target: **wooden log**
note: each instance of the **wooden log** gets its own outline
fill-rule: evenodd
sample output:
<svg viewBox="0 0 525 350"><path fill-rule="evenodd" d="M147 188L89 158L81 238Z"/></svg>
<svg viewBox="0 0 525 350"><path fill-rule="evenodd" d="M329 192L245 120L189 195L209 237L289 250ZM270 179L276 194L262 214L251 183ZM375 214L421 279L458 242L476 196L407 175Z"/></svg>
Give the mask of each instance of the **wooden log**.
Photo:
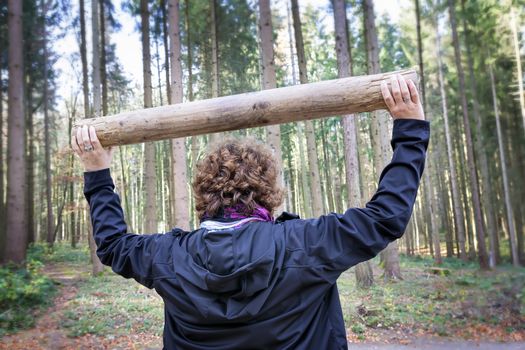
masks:
<svg viewBox="0 0 525 350"><path fill-rule="evenodd" d="M122 145L226 131L257 127L337 115L372 111L386 108L380 90L380 84L384 79L388 82L391 75L398 73L418 83L418 77L415 70L403 70L394 72L363 76L358 76L260 91L242 94L126 112L115 115L82 120L77 122L75 127L86 125L95 127L98 136L103 146Z"/></svg>

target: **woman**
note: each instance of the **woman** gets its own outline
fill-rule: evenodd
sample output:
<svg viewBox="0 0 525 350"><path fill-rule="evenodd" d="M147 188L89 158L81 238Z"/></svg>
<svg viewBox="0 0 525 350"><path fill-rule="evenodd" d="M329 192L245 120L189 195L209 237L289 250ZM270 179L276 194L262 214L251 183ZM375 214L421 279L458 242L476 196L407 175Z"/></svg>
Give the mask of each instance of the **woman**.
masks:
<svg viewBox="0 0 525 350"><path fill-rule="evenodd" d="M382 173L377 191L365 208L351 208L342 214L333 213L313 219L301 220L296 216L285 213L274 220L272 214L282 201L282 191L278 184L278 172L271 151L255 141L226 141L213 148L198 165L194 183L197 213L202 222L200 228L191 232L176 229L166 234L142 235L128 234L121 206L110 175L111 150L102 149L94 129L80 128L71 144L85 167L85 195L89 203L98 256L117 273L156 290L165 302L164 349L347 349L345 329L336 282L341 273L350 267L374 257L392 241L402 236L411 214L424 165L429 138L429 123L425 121L417 90L412 81L397 76L391 79L390 88L382 84L382 93L394 121L392 141L393 157Z"/></svg>

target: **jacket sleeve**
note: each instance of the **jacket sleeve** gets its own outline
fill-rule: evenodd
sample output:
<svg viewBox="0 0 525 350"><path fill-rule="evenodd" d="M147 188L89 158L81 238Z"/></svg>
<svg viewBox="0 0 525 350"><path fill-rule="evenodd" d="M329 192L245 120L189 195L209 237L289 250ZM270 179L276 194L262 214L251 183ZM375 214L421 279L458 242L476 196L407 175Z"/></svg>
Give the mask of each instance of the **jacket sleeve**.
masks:
<svg viewBox="0 0 525 350"><path fill-rule="evenodd" d="M84 173L84 194L89 204L94 237L97 248L97 254L103 264L111 267L114 272L126 278L132 278L149 288L152 288L153 282L152 270L153 260L158 244L163 235L161 234L146 235L128 234L119 196L114 191L114 184L108 169Z"/></svg>
<svg viewBox="0 0 525 350"><path fill-rule="evenodd" d="M377 191L364 208L350 208L343 214L332 213L315 219L293 220L285 223L285 236L290 266L301 266L316 269L319 277L333 283L343 271L361 262L371 259L384 249L389 243L402 236L411 216L424 166L430 131L428 121L410 119L394 121L393 134L391 142L393 150L392 160L384 169L381 174Z"/></svg>

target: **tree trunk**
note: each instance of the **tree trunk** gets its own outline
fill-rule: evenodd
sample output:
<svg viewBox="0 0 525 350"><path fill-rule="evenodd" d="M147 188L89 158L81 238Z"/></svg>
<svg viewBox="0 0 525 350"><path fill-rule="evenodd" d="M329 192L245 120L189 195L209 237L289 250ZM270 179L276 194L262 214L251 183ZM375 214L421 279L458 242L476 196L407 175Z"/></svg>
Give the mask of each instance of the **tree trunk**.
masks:
<svg viewBox="0 0 525 350"><path fill-rule="evenodd" d="M325 120L320 120L321 128L321 136L323 155L324 166L323 167L324 171L325 185L325 190L327 201L327 211L331 212L334 211L334 193L332 183L332 178L329 173L329 169L330 159L329 153L327 149L326 131Z"/></svg>
<svg viewBox="0 0 525 350"><path fill-rule="evenodd" d="M24 261L26 254L26 247L28 235L28 229L24 215L27 205L25 196L26 192L25 143L25 119L24 108L23 45L19 44L23 41L22 14L22 1L14 0L8 0L8 37L9 41L8 52L8 69L9 73L8 92L8 142L7 165L8 174L7 183L6 243L2 261L20 264Z"/></svg>
<svg viewBox="0 0 525 350"><path fill-rule="evenodd" d="M3 148L4 140L3 133L4 125L3 102L3 88L2 79L0 79L0 263L4 254L3 250L5 246L5 211L6 207L4 197L5 199L5 193L4 188L5 184L4 179L4 155L3 157L4 147Z"/></svg>
<svg viewBox="0 0 525 350"><path fill-rule="evenodd" d="M356 118L352 115L345 115L342 120L343 126L344 143L345 153L346 180L348 195L348 207L359 207L362 203L362 199L359 178L359 166L357 144L358 135L356 125ZM352 72L351 52L349 47L348 38L346 10L346 1L342 0L333 0L335 32L336 36L336 49L338 68L338 74L339 78L351 76ZM361 288L367 288L374 284L373 272L370 261L366 261L356 266L355 272L357 285Z"/></svg>
<svg viewBox="0 0 525 350"><path fill-rule="evenodd" d="M44 106L44 117L45 139L45 161L46 183L46 195L47 217L47 245L52 246L54 242L54 218L52 198L52 187L51 166L51 162L50 125L48 102L48 61L47 38L47 29L46 25L47 13L47 3L43 0L42 1L44 22L43 23L43 48L44 70L43 74L44 80L43 102Z"/></svg>
<svg viewBox="0 0 525 350"><path fill-rule="evenodd" d="M90 114L89 96L88 73L88 68L86 46L86 34L85 13L85 9L84 0L79 0L80 14L80 23L81 31L80 51L82 66L82 77L84 109L84 118L88 118Z"/></svg>
<svg viewBox="0 0 525 350"><path fill-rule="evenodd" d="M516 66L517 70L518 87L518 91L524 130L525 130L525 94L523 86L524 85L521 61L520 45L518 37L518 29L515 12L513 7L511 5L510 14L511 19L510 24L513 35L513 41L515 53Z"/></svg>
<svg viewBox="0 0 525 350"><path fill-rule="evenodd" d="M100 12L100 73L101 77L102 99L102 115L108 115L108 89L107 78L106 55L106 28L105 5L105 0L99 0Z"/></svg>
<svg viewBox="0 0 525 350"><path fill-rule="evenodd" d="M391 74L399 73L417 82L417 74L412 70L401 71L367 76L353 77L267 90L245 94L227 96L211 99L121 113L116 115L84 121L84 125L93 125L103 146L120 145L202 134L305 120L342 114L369 111L386 108L380 90L381 81L388 81Z"/></svg>
<svg viewBox="0 0 525 350"><path fill-rule="evenodd" d="M372 140L374 151L374 161L376 169L376 176L380 175L382 170L389 162L391 151L387 117L385 113L375 112L372 115L372 125L371 123ZM379 61L379 47L375 22L374 5L372 0L364 0L363 5L365 36L367 51L367 56L368 70L369 74L376 74L381 71ZM384 277L386 280L395 279L402 279L399 263L398 250L397 242L395 241L388 245L386 249L382 252L382 256L385 268Z"/></svg>
<svg viewBox="0 0 525 350"><path fill-rule="evenodd" d="M175 224L179 227L186 230L189 229L189 211L188 206L189 198L187 184L187 165L185 139L180 137L172 140L172 157L174 193L172 206L175 212L172 216L175 220ZM179 0L169 0L168 5L168 13L169 33L171 53L171 97L170 102L173 104L180 104L183 100L182 78L181 41L179 26L180 22L179 17Z"/></svg>
<svg viewBox="0 0 525 350"><path fill-rule="evenodd" d="M318 158L313 121L307 120L305 123L305 130L307 145L307 150L310 175L310 187L312 198L312 214L317 217L323 214L323 207L319 169L318 162ZM298 0L292 0L292 12L295 40L298 63L300 83L304 84L308 83L307 68L304 47Z"/></svg>
<svg viewBox="0 0 525 350"><path fill-rule="evenodd" d="M299 121L296 125L297 133L297 142L299 150L299 155L301 183L303 198L303 203L304 213L303 217L308 218L313 216L312 209L312 202L310 189L308 185L308 166L306 162L306 153L304 143L303 123ZM292 83L293 85L297 84L295 64L295 58L293 48L291 15L290 12L290 8L287 4L287 20L288 34L290 53L292 73Z"/></svg>
<svg viewBox="0 0 525 350"><path fill-rule="evenodd" d="M71 177L73 176L74 172L74 167L73 169L74 161L74 156L72 153L70 156L70 163L71 167L70 174L68 195L67 196L69 200L69 211L70 209L69 218L69 230L71 245L72 248L76 248L75 223L75 212L76 210L74 194L74 182ZM69 138L69 143L71 143L71 138L72 138L71 134L73 126L73 123L76 112L69 114L68 124ZM76 104L76 98L75 101Z"/></svg>
<svg viewBox="0 0 525 350"><path fill-rule="evenodd" d="M188 91L188 101L194 101L193 84L193 58L191 42L190 21L190 15L189 10L190 2L189 0L185 0L185 4L184 8L185 12L185 20L186 38L187 58L188 80L188 85L187 83Z"/></svg>
<svg viewBox="0 0 525 350"><path fill-rule="evenodd" d="M442 260L440 246L440 241L439 232L436 221L436 215L437 211L435 202L439 199L434 193L431 181L431 177L434 158L433 153L430 153L429 161L424 176L424 193L425 205L427 212L427 214L430 218L430 234L432 239L434 254L434 259L436 264L441 264ZM423 58L422 54L423 48L422 44L420 20L420 15L419 0L415 0L416 16L416 21L418 53L418 57L420 72L420 78L421 80L420 85L422 102L424 111L427 111L425 115L427 120L431 123L430 113L426 109L425 80Z"/></svg>
<svg viewBox="0 0 525 350"><path fill-rule="evenodd" d="M160 0L160 4L162 16L162 33L164 52L164 64L166 84L166 88L168 103L171 104L170 97L171 99L170 78L169 55L168 31L167 21L167 17L166 0Z"/></svg>
<svg viewBox="0 0 525 350"><path fill-rule="evenodd" d="M27 189L25 194L26 198L26 219L28 232L26 246L35 241L35 220L34 209L36 205L34 198L35 189L34 186L35 173L34 168L35 161L34 132L34 118L33 99L32 88L33 84L31 75L27 75L24 88L26 99L25 109L26 119L26 145L27 149L26 164L26 177ZM43 190L41 192L42 203L40 207L44 207L43 203L45 199L45 194Z"/></svg>
<svg viewBox="0 0 525 350"><path fill-rule="evenodd" d="M480 189L487 222L487 226L489 238L489 267L494 268L496 264L495 236L497 233L495 213L492 202L492 193L488 162L486 152L486 143L482 141L482 120L480 113L477 90L477 84L474 73L473 62L470 46L469 35L465 18L463 15L463 26L465 38L465 42L469 75L470 88L472 96L475 132L474 142L481 169L481 180ZM465 0L460 3L465 14Z"/></svg>
<svg viewBox="0 0 525 350"><path fill-rule="evenodd" d="M453 157L453 147L451 139L451 134L448 117L448 108L443 76L443 67L441 59L442 56L441 49L439 28L439 24L436 20L436 54L438 65L438 74L443 117L444 122L447 158L450 174L450 180L452 196L452 203L454 214L453 216L454 220L456 233L459 245L458 249L460 258L465 261L467 260L465 241L465 228L463 212L461 208L460 196L458 182L458 174Z"/></svg>
<svg viewBox="0 0 525 350"><path fill-rule="evenodd" d="M420 8L419 0L415 0L416 24L417 41L418 55L418 60L420 79L420 83L421 99L423 106L424 111L427 111L426 104L426 94L425 79L423 57L423 48L421 32Z"/></svg>
<svg viewBox="0 0 525 350"><path fill-rule="evenodd" d="M259 0L259 31L261 47L261 54L262 74L263 78L262 87L264 89L274 89L277 87L273 44L273 39L272 16L270 6L270 0ZM280 171L278 178L282 186L283 181L282 168L282 161L281 138L280 125L272 125L266 127L266 140L268 144L274 151L275 158L277 162L276 167ZM277 216L284 209L282 204L277 208L275 210Z"/></svg>
<svg viewBox="0 0 525 350"><path fill-rule="evenodd" d="M99 39L99 26L98 1L92 0L92 7L92 62L93 68L92 72L93 94L93 114L99 118L101 115L101 91L100 87L101 83L100 76L100 62ZM97 248L94 239L90 220L86 220L86 224L88 228L88 239L91 259L93 266L93 275L99 275L104 269L104 267L96 253ZM84 16L82 12L80 16Z"/></svg>
<svg viewBox="0 0 525 350"><path fill-rule="evenodd" d="M190 1L186 0L185 9L186 40L187 54L188 82L187 81L188 93L188 101L194 101L193 82L194 82L193 75L193 56L192 51L191 30L190 23L191 25L190 12ZM198 136L193 136L191 139L190 151L192 163L190 169L194 168L198 156L199 148L199 143ZM193 200L193 196L189 196L190 200L187 208L194 208ZM193 220L193 215L188 216L188 227L191 227L190 222L194 221ZM190 175L191 177L191 170Z"/></svg>
<svg viewBox="0 0 525 350"><path fill-rule="evenodd" d="M461 59L461 53L459 45L459 40L457 32L455 6L455 0L448 0L450 21L452 31L452 35L455 57L455 62L458 74L459 82L459 90L461 101L465 136L466 140L467 156L467 165L469 176L469 182L472 195L478 250L478 255L480 268L485 269L489 268L488 260L485 242L485 237L481 207L477 173L471 131L467 102L465 86L465 79Z"/></svg>
<svg viewBox="0 0 525 350"><path fill-rule="evenodd" d="M155 145L150 142L146 142L144 150L144 170L145 212L145 233L154 233L158 231L157 224L156 185L156 170ZM144 98L144 108L152 108L152 79L151 66L149 16L148 0L140 0L141 26L142 50L143 72Z"/></svg>
<svg viewBox="0 0 525 350"><path fill-rule="evenodd" d="M494 111L496 121L498 145L500 157L501 167L504 189L504 195L507 218L507 221L509 229L511 257L514 266L519 266L519 262L517 246L516 227L515 229L513 209L510 198L509 183L507 173L506 159L504 149L499 115L499 111L495 86L495 82L492 67L492 65L489 65L489 71L491 83L491 90L493 99Z"/></svg>

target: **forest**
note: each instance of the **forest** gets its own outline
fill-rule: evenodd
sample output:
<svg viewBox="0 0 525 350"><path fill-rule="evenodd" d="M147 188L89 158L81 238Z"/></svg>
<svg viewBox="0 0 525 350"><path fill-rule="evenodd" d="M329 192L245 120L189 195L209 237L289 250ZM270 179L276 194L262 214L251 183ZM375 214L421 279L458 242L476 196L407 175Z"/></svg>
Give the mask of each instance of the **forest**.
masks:
<svg viewBox="0 0 525 350"><path fill-rule="evenodd" d="M523 62L525 55L525 0L405 0L401 1L343 0L318 1L291 0L0 0L0 349L107 348L130 348L130 344L160 348L163 320L162 301L152 292L114 274L97 258L88 207L83 192L83 169L70 148L72 130L85 119L113 115L123 112L341 78L410 69L418 71L421 101L432 131L425 170L412 217L402 238L390 244L377 258L361 263L343 274L338 282L349 342L394 342L404 344L433 336L472 341L525 342L525 102ZM378 178L391 157L392 119L386 110L367 112L115 147L111 171L130 232L144 234L167 232L176 227L191 231L199 227L191 185L197 164L209 145L228 136L253 136L274 148L287 194L280 210L298 214L302 219L364 206L376 191Z"/></svg>

